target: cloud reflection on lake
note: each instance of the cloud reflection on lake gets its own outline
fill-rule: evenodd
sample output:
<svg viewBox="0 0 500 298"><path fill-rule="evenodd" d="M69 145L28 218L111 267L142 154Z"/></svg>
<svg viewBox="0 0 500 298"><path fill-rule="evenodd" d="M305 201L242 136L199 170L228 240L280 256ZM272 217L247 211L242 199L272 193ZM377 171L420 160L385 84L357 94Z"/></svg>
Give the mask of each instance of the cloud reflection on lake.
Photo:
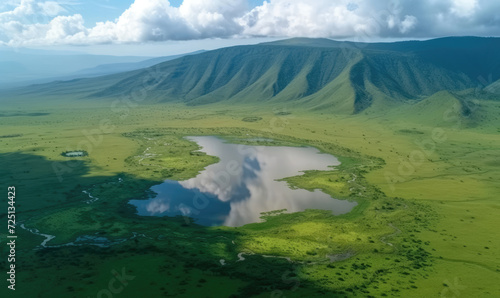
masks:
<svg viewBox="0 0 500 298"><path fill-rule="evenodd" d="M154 186L150 189L156 193L157 197L147 200L133 200L129 202L137 207L138 214L148 216L170 216L183 215L195 218L199 224L210 226L224 225L229 226L237 226L260 221L261 212L284 209L290 212L304 211L306 209L317 209L330 210L336 215L349 212L357 203L334 199L319 190L311 191L289 188L286 182L275 180L298 175L304 170L331 170L333 166L340 165L339 161L332 155L322 154L315 148L307 147L250 146L227 143L216 137L204 136L187 138L197 143L202 147L201 151L213 156L219 157L220 161L207 167L194 178L183 181L166 180L162 184Z"/></svg>

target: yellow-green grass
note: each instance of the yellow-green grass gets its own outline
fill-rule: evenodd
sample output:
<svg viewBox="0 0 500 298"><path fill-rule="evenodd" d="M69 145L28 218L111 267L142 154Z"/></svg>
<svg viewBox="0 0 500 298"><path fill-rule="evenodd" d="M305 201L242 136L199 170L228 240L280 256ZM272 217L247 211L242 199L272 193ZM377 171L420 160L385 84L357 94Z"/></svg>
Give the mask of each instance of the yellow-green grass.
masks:
<svg viewBox="0 0 500 298"><path fill-rule="evenodd" d="M338 176L335 172L313 173L287 179L292 186L310 189L322 189L333 196L358 200L361 207L351 214L335 218L310 211L293 215L280 215L262 224L254 224L238 229L236 252L250 250L255 253L291 257L299 261L315 261L321 263L305 266L297 273L298 279L308 286L286 292L293 283L282 283L287 297L299 296L320 291L341 291L346 295L367 295L359 289L349 293L346 289L367 284L371 295L377 296L383 294L413 297L447 295L494 297L500 295L500 286L495 282L500 276L499 238L495 234L500 221L497 215L500 207L498 200L500 172L498 161L500 138L496 130L449 125L441 126L442 122L415 123L390 115L373 118L369 115L345 116L314 114L296 110L291 106L262 107L230 106L220 104L202 107L186 107L182 105L143 105L130 109L127 114L113 112L106 102L73 101L71 107L49 107L34 100L28 109L25 104L13 102L1 108L8 110L23 110L29 112L51 112L46 116L1 117L2 135L21 134L22 136L1 138L2 185L13 184L18 188L19 218L34 226L67 225L66 229L53 228L65 241L87 231L100 230L90 224L82 231L70 214L81 208L85 196L80 190L116 177L120 172L131 176L126 179L146 179L136 185L136 192L162 178L160 173L148 170L135 162L147 144L128 134L151 129L168 130L158 138L178 142L175 147L184 152L157 152L166 155L154 163L180 169L170 177L180 179L194 175L206 165L216 160L207 157L188 155L196 146L180 138L185 135L208 133L237 136L239 132L254 132L279 136L285 141L314 145L323 150L321 143L333 144L344 162L351 163L345 148L358 152L359 161ZM403 239L422 241L433 266L411 272L408 279L401 278L401 273L408 264L395 263L399 253L381 240L405 246ZM85 162L63 172L61 183L52 167L55 162L69 162L59 154L67 149L74 150L82 140L90 142L89 156L77 159ZM352 258L335 264L336 268L331 268L317 255L340 253L350 249L357 252L359 260ZM367 169L356 188L370 187L362 196L350 194L347 180L355 170ZM387 202L394 204L398 199L371 200L379 187L387 196L405 198L396 210L380 211ZM409 213L418 211L430 215L425 224L418 226L418 232L414 232ZM400 171L402 166L416 150L424 153L425 159L412 165L413 171ZM437 129L447 137L426 152L418 144L432 139ZM372 267L362 270L365 277L338 267L370 262ZM121 215L115 218L130 226L132 221L141 221L144 231L151 219L130 219ZM104 133L99 123L103 119L116 127ZM97 129L97 142L93 143L84 135ZM126 199L126 194L121 194L111 201L113 206ZM260 121L248 122L241 120L249 115L261 117ZM109 189L95 190L109 199ZM389 223L403 231L395 236ZM284 116L275 115L284 109L292 114ZM384 271L382 281L377 278L379 269ZM383 159L383 165L367 156ZM99 279L109 273L102 268ZM185 158L189 160L189 167L182 166ZM347 275L338 280L337 273ZM233 253L226 258L238 259ZM372 227L363 227L362 223L369 223ZM39 236L29 235L31 241ZM45 276L41 270L37 276Z"/></svg>

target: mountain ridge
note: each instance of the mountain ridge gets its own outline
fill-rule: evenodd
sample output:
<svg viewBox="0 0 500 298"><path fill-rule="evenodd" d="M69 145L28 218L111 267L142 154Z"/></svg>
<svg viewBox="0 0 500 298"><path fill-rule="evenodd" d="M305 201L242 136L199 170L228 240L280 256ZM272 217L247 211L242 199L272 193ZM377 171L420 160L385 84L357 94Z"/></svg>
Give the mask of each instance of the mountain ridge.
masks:
<svg viewBox="0 0 500 298"><path fill-rule="evenodd" d="M209 51L168 61L143 69L91 79L84 79L30 87L28 92L50 92L51 87L60 92L79 93L82 97L103 99L125 96L147 87L149 102L182 102L188 105L199 105L219 102L248 103L281 102L312 110L326 109L333 113L348 114L357 114L376 106L381 107L390 102L389 106L420 101L442 91L458 92L479 87L487 77L492 82L500 80L500 38L462 37L450 37L423 41L405 41L389 43L359 43L319 39L296 38L254 45L237 46Z"/></svg>

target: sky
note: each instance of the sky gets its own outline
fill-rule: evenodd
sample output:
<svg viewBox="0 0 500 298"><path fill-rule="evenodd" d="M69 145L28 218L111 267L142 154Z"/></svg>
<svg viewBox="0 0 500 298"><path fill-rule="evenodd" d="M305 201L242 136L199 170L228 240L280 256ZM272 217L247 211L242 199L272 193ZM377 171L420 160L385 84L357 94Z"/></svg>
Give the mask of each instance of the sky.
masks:
<svg viewBox="0 0 500 298"><path fill-rule="evenodd" d="M165 0L103 0L99 1L69 0L5 0L0 2L0 46L12 48L29 48L60 49L91 53L112 53L120 55L140 54L145 55L173 54L240 44L247 44L292 37L316 37L360 41L370 41L412 39L424 39L447 36L500 36L500 0L379 0Z"/></svg>

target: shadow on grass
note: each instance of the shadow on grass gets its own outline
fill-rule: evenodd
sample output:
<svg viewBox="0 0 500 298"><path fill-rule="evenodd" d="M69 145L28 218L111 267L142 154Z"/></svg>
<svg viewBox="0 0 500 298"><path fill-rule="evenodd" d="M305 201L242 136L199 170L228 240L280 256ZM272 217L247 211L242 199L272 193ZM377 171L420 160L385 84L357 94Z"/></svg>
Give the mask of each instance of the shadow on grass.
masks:
<svg viewBox="0 0 500 298"><path fill-rule="evenodd" d="M28 221L32 224L50 217L52 225L50 233L67 233L66 230L77 231L67 235L73 239L82 235L94 235L111 239L127 236L128 241L108 247L97 247L92 245L68 246L41 249L33 247L22 251L22 258L17 259L17 266L24 269L18 275L20 280L31 285L17 291L26 297L68 297L73 295L85 297L95 297L102 288L106 289L109 278L110 268L119 270L126 267L128 274L136 277L134 284L124 290L123 297L170 295L180 297L188 295L206 297L205 289L214 297L249 297L258 295L280 297L284 291L298 292L300 282L296 273L297 265L280 258L266 258L256 255L246 256L245 261L239 261L238 238L243 235L237 229L224 227L214 228L200 226L183 217L169 218L143 217L136 215L134 207L127 203L129 199L144 199L150 196L148 189L161 181L138 179L132 175L120 174L110 177L88 176L90 169L88 160L84 158L52 161L40 156L17 152L0 155L0 178L2 189L12 186L16 187L17 221ZM309 291L322 291L309 282L305 284ZM89 192L100 200L87 204ZM233 286L220 287L232 280ZM6 261L1 259L0 266L7 266ZM6 220L6 214L2 213L0 218ZM5 244L1 252L7 253ZM88 226L98 226L96 230ZM79 211L69 213L70 209Z"/></svg>

